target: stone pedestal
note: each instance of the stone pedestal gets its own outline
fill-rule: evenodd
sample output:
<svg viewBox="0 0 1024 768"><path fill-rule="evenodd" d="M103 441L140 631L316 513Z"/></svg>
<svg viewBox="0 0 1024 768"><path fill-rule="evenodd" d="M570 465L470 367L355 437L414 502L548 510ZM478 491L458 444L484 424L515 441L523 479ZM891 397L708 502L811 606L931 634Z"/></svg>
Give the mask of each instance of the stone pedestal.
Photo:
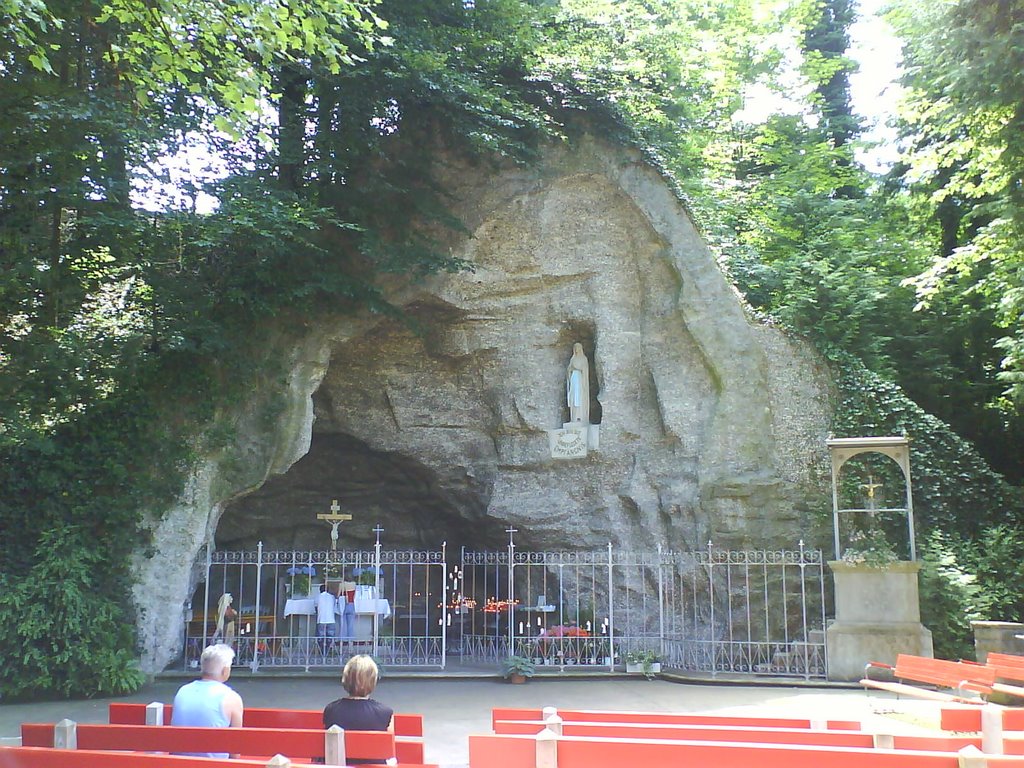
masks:
<svg viewBox="0 0 1024 768"><path fill-rule="evenodd" d="M899 653L931 657L933 653L931 632L921 624L918 583L919 561L903 561L877 567L832 560L829 565L834 574L836 619L826 630L826 642L829 680L858 680L863 677L865 665L870 661L894 664Z"/></svg>
<svg viewBox="0 0 1024 768"><path fill-rule="evenodd" d="M987 653L992 652L1024 655L1024 642L1021 638L1024 634L1024 624L1013 622L983 621L972 621L971 625L974 633L976 660L980 663L986 663Z"/></svg>

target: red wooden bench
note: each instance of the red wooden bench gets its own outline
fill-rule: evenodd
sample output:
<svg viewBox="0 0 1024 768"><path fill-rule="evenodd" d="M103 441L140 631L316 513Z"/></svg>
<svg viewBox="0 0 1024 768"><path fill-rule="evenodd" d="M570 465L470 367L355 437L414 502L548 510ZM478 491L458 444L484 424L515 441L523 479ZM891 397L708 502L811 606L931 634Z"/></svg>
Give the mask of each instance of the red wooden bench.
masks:
<svg viewBox="0 0 1024 768"><path fill-rule="evenodd" d="M944 731L967 732L976 732L981 730L982 724L982 708L974 706L950 705L940 709L940 726ZM1002 728L1007 731L1024 731L1024 708L1012 708L1000 707Z"/></svg>
<svg viewBox="0 0 1024 768"><path fill-rule="evenodd" d="M903 682L893 682L870 679L866 676L860 682L862 686L938 701L983 704L987 695L991 693L995 684L995 673L990 667L969 663L959 662L902 654L898 654L895 666L871 661L866 668L885 669L891 671L894 677L904 681L934 686L943 690L926 689Z"/></svg>
<svg viewBox="0 0 1024 768"><path fill-rule="evenodd" d="M243 726L284 729L323 729L322 710L300 710L269 708L246 708L243 713ZM395 756L400 764L409 763L420 764L424 763L423 716L419 714L394 713ZM147 725L147 708L157 705L132 702L111 702L108 709L110 724ZM169 704L162 704L162 720L164 724L170 723L173 707Z"/></svg>
<svg viewBox="0 0 1024 768"><path fill-rule="evenodd" d="M1016 697L1024 698L1024 686L1019 684L1024 683L1024 657L1015 655L990 652L987 656L985 666L993 670L997 681L993 686L993 690Z"/></svg>
<svg viewBox="0 0 1024 768"><path fill-rule="evenodd" d="M807 729L817 727L833 730L861 730L861 725L858 721L838 720L812 721L806 718L752 717L678 713L599 710L580 710L558 709L557 713L565 723L572 721L630 723L673 725L735 725L741 723L756 727L795 728ZM497 721L541 720L545 718L544 710L537 708L492 708L492 729L496 729Z"/></svg>
<svg viewBox="0 0 1024 768"><path fill-rule="evenodd" d="M233 768L267 768L269 761L240 759L222 760L160 754L149 754L130 752L117 752L90 750L71 750L24 746L20 747L0 747L0 768Z"/></svg>
<svg viewBox="0 0 1024 768"><path fill-rule="evenodd" d="M960 751L899 750L795 744L740 743L732 742L640 739L557 736L548 732L537 736L511 735L475 735L469 737L469 768L609 768L686 765L720 768L853 768L957 768L969 764L1024 768L1024 757L982 755L976 747L969 746Z"/></svg>
<svg viewBox="0 0 1024 768"><path fill-rule="evenodd" d="M391 733L376 731L344 731L344 739L331 748L333 734L322 729L220 728L106 724L73 724L77 749L146 752L221 752L246 756L267 756L283 754L293 761L322 760L340 754L342 759L385 759L394 755L394 737ZM22 746L54 747L55 724L26 724L21 726Z"/></svg>
<svg viewBox="0 0 1024 768"><path fill-rule="evenodd" d="M932 736L914 735L877 734L850 730L812 730L805 728L778 728L747 725L743 718L736 718L734 722L711 725L673 725L601 722L590 723L575 721L561 723L560 728L562 736L697 741L740 742L870 748L884 745L892 749L935 751L957 751L967 746L982 747L982 738L978 736L944 734ZM550 725L545 721L501 721L495 723L495 734L512 734L535 735ZM1007 750L1011 754L1024 754L1024 742L1019 742L1020 752Z"/></svg>

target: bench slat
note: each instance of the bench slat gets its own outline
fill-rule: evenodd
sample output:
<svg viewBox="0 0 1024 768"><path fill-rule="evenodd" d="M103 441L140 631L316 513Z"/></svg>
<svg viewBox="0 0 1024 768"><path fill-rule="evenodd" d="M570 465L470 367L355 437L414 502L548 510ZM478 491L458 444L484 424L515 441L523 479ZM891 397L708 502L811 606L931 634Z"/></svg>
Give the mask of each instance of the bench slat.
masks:
<svg viewBox="0 0 1024 768"><path fill-rule="evenodd" d="M558 710L558 715L565 721L637 723L675 725L734 725L740 723L755 727L812 728L810 719L800 718L758 717L709 715L686 713L644 712L603 710ZM498 721L542 720L542 709L509 708L492 708L492 730ZM843 720L827 720L826 727L831 730L860 730L860 722Z"/></svg>
<svg viewBox="0 0 1024 768"><path fill-rule="evenodd" d="M58 750L40 747L0 747L0 768L236 768L266 768L267 760L230 759L226 760L132 752L117 752L90 750ZM410 764L404 768L438 768L438 765Z"/></svg>
<svg viewBox="0 0 1024 768"><path fill-rule="evenodd" d="M865 678L859 682L862 686L925 699L949 703L958 703L982 705L986 703L982 699L961 696L954 694L931 690L908 684L873 680Z"/></svg>
<svg viewBox="0 0 1024 768"><path fill-rule="evenodd" d="M324 730L240 728L195 728L175 726L116 725L78 724L77 729L78 746L82 749L177 752L225 752L234 754L261 755L285 754L292 758L323 758L325 751ZM386 731L345 731L346 757L358 759L385 759L394 756L394 736ZM22 742L24 746L53 746L53 724L22 724Z"/></svg>
<svg viewBox="0 0 1024 768"><path fill-rule="evenodd" d="M243 715L243 727L323 729L322 710L299 710L272 708L245 708ZM423 763L425 755L423 739L423 718L422 714L394 713L395 756L400 763ZM147 704L135 702L111 702L109 706L109 723L114 724L145 725ZM164 704L164 723L170 724L173 708L171 704Z"/></svg>
<svg viewBox="0 0 1024 768"><path fill-rule="evenodd" d="M694 741L664 741L637 739L562 737L557 743L559 768L620 768L624 766L657 766L688 765L722 768L819 768L959 768L959 757L956 752L909 750L885 750L807 745ZM536 740L532 737L501 735L481 736L469 736L470 768L534 768ZM1003 757L999 764L1024 768L1024 759Z"/></svg>

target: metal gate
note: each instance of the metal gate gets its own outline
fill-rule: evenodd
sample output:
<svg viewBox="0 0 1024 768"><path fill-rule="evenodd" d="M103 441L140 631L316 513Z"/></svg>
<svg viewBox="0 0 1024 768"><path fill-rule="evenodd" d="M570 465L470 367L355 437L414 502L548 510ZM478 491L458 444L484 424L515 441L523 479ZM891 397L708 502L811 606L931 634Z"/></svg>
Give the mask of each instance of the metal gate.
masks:
<svg viewBox="0 0 1024 768"><path fill-rule="evenodd" d="M696 552L618 550L610 544L598 551L523 551L517 548L511 528L505 552L462 550L458 563L449 573L444 543L438 550L383 550L379 538L371 550L281 551L207 552L193 600L186 606L184 666L195 668L204 645L220 639L236 648L237 662L255 671L263 667L339 667L352 653L369 653L388 666L445 668L453 659L464 665L495 665L511 654L531 657L543 672L559 672L583 667L612 671L633 660L655 657L670 668L711 673L793 675L818 679L826 677L824 568L821 551L805 549L730 551L708 547ZM321 582L333 589L341 582L352 585L353 624L345 627L339 617L333 637L317 637L315 603Z"/></svg>
<svg viewBox="0 0 1024 768"><path fill-rule="evenodd" d="M826 677L824 572L821 551L805 549L801 540L796 550L718 551L709 543L705 551L684 553L661 550L638 552L617 550L609 544L603 551L524 552L517 549L512 529L506 552L480 552L464 550L454 574L451 599L452 651L477 662L494 662L510 655L529 656L538 666L562 671L579 666L612 670L630 661L655 658L670 668L712 673L791 675L813 678Z"/></svg>
<svg viewBox="0 0 1024 768"><path fill-rule="evenodd" d="M253 672L263 667L337 667L355 653L369 653L386 665L445 668L445 617L447 594L445 549L416 551L382 549L379 539L372 550L285 551L265 550L261 542L255 551L231 552L208 551L200 584L186 608L183 660L186 668L196 668L203 648L211 642L226 642L236 649L236 664L249 666ZM340 585L355 587L344 592L341 613L337 616L332 636L317 637L316 598L324 582L333 593Z"/></svg>

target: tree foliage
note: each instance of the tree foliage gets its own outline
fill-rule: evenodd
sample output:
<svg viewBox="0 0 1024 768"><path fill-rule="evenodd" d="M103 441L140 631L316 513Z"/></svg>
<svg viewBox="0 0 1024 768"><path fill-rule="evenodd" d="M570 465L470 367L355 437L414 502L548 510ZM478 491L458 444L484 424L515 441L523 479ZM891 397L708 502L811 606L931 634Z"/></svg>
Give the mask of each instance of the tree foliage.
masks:
<svg viewBox="0 0 1024 768"><path fill-rule="evenodd" d="M409 278L467 266L450 257L444 238L462 227L433 173L436 158L454 156L480 163L532 161L542 140L569 141L579 126L637 143L677 186L752 307L812 339L838 365L843 402L838 433L910 432L933 588L951 590L942 625L962 640L956 613L1021 610L998 585L1017 576L983 555L1021 513L1019 495L989 471L981 457L934 417L942 417L1015 481L1023 477L1024 299L1022 264L1022 12L1008 2L898 3L892 16L907 44L907 98L900 124L906 157L885 179L859 166L860 123L849 97L851 0L378 0L293 0L289 3L146 0L0 0L0 275L0 525L19 534L1 539L0 635L5 693L24 695L28 678L49 695L121 691L132 686L128 557L139 538L140 511L170 504L194 455L225 436L206 431L218 408L245 392L250 355L270 321L294 312L387 311L378 277ZM147 213L132 204L162 173L158 160L196 143L222 158L228 173L213 183L187 177L187 195L211 194L219 206L206 216L187 205ZM792 108L755 119L743 113L755 87L786 97ZM983 531L972 530L979 499L986 510ZM46 669L47 654L66 662L64 670Z"/></svg>
<svg viewBox="0 0 1024 768"><path fill-rule="evenodd" d="M1024 395L1024 243L1024 200L1020 182L1024 166L1024 69L1024 9L1012 3L966 0L957 5L900 3L891 16L907 42L905 84L909 92L900 126L907 147L901 180L941 227L943 246L930 265L912 280L923 307L959 305L984 313L990 341L1002 354L996 362L1007 400L991 395L992 405L1019 418Z"/></svg>

